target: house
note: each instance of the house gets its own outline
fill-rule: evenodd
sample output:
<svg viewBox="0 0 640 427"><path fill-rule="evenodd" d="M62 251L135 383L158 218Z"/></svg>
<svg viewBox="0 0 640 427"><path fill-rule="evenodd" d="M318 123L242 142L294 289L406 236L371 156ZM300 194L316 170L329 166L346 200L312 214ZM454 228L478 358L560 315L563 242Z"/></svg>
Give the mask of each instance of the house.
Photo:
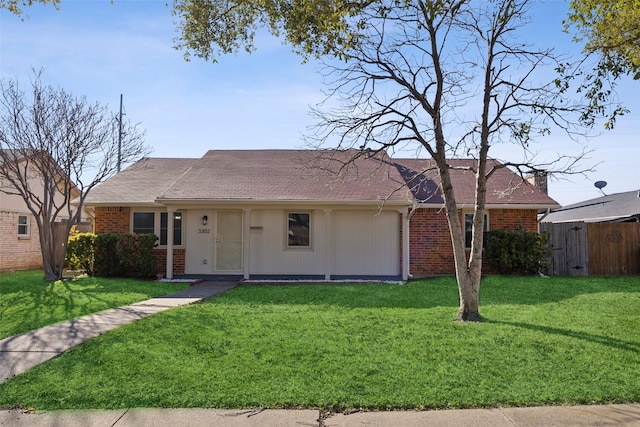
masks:
<svg viewBox="0 0 640 427"><path fill-rule="evenodd" d="M540 220L541 222L550 223L581 222L640 222L640 189L631 191L607 195L597 198L565 206L559 209L553 211Z"/></svg>
<svg viewBox="0 0 640 427"><path fill-rule="evenodd" d="M406 279L411 276L451 275L454 271L451 241L438 177L432 160L390 158L384 153L325 150L211 150L201 158L145 158L93 189L84 204L93 210L95 232L155 233L160 237L156 255L160 268L170 278L176 275L199 276L219 275L250 279L285 278L306 278L316 280L364 278L383 278ZM487 228L525 229L537 232L537 210L559 207L554 200L506 168L501 168L490 178L487 199ZM460 210L460 219L469 228L475 197L473 172L452 169L452 178ZM475 160L452 160L454 166L472 166Z"/></svg>
<svg viewBox="0 0 640 427"><path fill-rule="evenodd" d="M13 192L14 188L0 179L0 240L1 244L0 255L0 271L9 271L29 269L42 267L42 256L38 228L36 220L22 197L15 194L6 194ZM38 178L38 174L35 170L29 182L29 187L34 194L41 194L44 199L44 185ZM2 149L0 155L0 167L4 159L12 159L11 150ZM54 194L57 206L63 205L64 199L61 193ZM58 217L61 221L68 218L62 211ZM79 192L75 187L72 191L73 197L77 197ZM16 158L17 162L27 164L24 158Z"/></svg>

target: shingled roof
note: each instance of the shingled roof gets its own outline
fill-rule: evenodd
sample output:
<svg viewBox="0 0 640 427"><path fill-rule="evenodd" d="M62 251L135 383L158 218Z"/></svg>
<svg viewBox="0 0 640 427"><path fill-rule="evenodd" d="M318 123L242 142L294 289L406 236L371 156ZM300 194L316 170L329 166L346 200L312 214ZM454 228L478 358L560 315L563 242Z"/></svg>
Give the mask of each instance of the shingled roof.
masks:
<svg viewBox="0 0 640 427"><path fill-rule="evenodd" d="M143 159L92 190L86 201L86 205L170 203L207 201L268 202L319 202L354 203L381 202L406 205L416 203L442 205L440 182L432 160L391 158L383 153L374 154L352 150L343 151L329 150L210 150L201 159L159 158ZM495 173L489 181L488 204L501 205L515 204L540 207L558 207L557 203L543 192L524 182L506 167ZM473 172L452 169L452 178L458 203L462 205L473 205L475 192ZM473 167L474 159L451 160L456 167Z"/></svg>
<svg viewBox="0 0 640 427"><path fill-rule="evenodd" d="M385 165L363 156L358 157L356 151L265 150L213 150L208 152L158 197L162 201L185 200L302 201L378 201L383 200L408 202L412 195L402 184L402 180L398 173Z"/></svg>
<svg viewBox="0 0 640 427"><path fill-rule="evenodd" d="M580 221L589 222L635 222L640 221L640 189L631 191L607 195L597 198L565 206L557 210L552 212L541 221L555 223Z"/></svg>
<svg viewBox="0 0 640 427"><path fill-rule="evenodd" d="M129 205L154 203L157 198L163 191L174 183L178 177L185 173L198 159L186 158L144 158L91 190L85 201L85 205L100 204L110 204Z"/></svg>
<svg viewBox="0 0 640 427"><path fill-rule="evenodd" d="M503 167L497 169L489 178L487 184L487 205L520 205L552 207L559 207L558 203L541 190L535 187L507 168ZM416 200L425 203L443 203L440 187L440 180L435 161L431 159L417 159L393 159L393 161L403 173L410 177L408 184L413 190ZM475 205L475 178L473 170L477 167L477 159L451 159L447 162L451 166L450 173L458 205ZM488 159L487 164L487 170L501 165L496 160Z"/></svg>

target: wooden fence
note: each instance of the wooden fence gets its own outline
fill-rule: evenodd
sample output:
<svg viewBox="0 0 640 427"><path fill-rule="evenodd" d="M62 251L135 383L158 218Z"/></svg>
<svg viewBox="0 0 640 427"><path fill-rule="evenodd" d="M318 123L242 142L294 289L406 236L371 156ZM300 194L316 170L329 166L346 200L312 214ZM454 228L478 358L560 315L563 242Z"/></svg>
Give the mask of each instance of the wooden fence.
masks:
<svg viewBox="0 0 640 427"><path fill-rule="evenodd" d="M615 276L640 275L640 223L595 223L572 222L568 223L540 223L540 232L548 232L550 236L549 243L552 253L552 258L549 273L553 275L586 276Z"/></svg>

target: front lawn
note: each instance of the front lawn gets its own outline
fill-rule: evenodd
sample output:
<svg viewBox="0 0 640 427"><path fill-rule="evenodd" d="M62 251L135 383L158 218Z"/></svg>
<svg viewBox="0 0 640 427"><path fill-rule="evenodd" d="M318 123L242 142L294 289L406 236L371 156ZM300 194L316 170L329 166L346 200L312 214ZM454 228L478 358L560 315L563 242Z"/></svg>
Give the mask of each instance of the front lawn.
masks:
<svg viewBox="0 0 640 427"><path fill-rule="evenodd" d="M426 280L403 285L333 285L241 286L209 301L161 313L107 333L43 365L0 385L0 407L17 404L38 409L158 407L215 407L320 408L332 410L359 408L372 410L636 402L640 399L640 278L535 278L489 277L482 282L480 310L486 321L477 325L452 322L457 310L457 290L453 278Z"/></svg>
<svg viewBox="0 0 640 427"><path fill-rule="evenodd" d="M187 284L165 283L128 279L83 278L45 283L42 271L32 270L13 273L0 273L0 339L59 322L108 309L130 304L147 299L175 292L188 286Z"/></svg>

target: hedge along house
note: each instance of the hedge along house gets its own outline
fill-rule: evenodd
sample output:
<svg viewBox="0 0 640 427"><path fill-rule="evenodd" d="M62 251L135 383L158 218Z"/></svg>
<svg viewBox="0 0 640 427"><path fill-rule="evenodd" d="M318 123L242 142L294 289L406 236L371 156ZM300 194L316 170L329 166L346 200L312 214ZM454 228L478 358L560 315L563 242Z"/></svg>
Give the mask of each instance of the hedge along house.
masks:
<svg viewBox="0 0 640 427"><path fill-rule="evenodd" d="M159 266L166 276L229 277L261 280L299 278L316 280L363 279L407 279L411 276L452 274L454 270L451 240L436 172L430 160L394 159L382 154L361 153L353 162L348 162L357 152L293 150L211 150L199 159L161 158L143 159L94 189L86 199L85 206L94 210L94 232L155 233L160 238L156 254ZM537 210L558 207L556 202L506 168L502 168L489 179L487 229L504 228L537 231ZM468 224L474 204L474 177L472 171L452 171L461 220ZM456 166L472 166L475 160L454 160Z"/></svg>

